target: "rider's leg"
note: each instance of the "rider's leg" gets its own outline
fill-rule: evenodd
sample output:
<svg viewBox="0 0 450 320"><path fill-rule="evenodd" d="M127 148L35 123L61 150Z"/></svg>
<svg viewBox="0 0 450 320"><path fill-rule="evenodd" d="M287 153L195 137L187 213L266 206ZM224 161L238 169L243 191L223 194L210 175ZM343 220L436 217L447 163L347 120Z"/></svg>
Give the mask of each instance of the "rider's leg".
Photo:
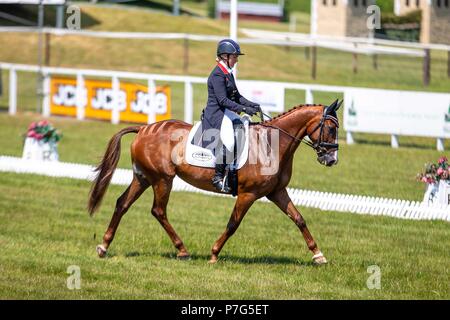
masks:
<svg viewBox="0 0 450 320"><path fill-rule="evenodd" d="M229 187L223 185L224 176L225 172L226 164L226 156L227 152L226 148L223 145L218 148L220 150L217 154L216 157L215 174L213 177L212 182L215 187L218 191L227 193L231 191Z"/></svg>

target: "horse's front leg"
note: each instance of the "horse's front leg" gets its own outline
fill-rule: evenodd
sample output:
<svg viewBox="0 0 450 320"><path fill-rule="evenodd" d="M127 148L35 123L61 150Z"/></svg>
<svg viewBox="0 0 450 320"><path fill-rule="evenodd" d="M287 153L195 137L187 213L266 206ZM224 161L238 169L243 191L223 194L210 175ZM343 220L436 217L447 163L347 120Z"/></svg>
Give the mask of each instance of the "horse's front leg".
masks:
<svg viewBox="0 0 450 320"><path fill-rule="evenodd" d="M267 198L276 204L284 213L288 215L293 222L297 225L301 232L306 242L308 247L314 254L313 259L314 263L319 264L326 264L327 260L319 249L316 243L308 229L305 221L300 212L296 209L285 188L282 189L267 195Z"/></svg>
<svg viewBox="0 0 450 320"><path fill-rule="evenodd" d="M249 209L256 199L255 195L251 193L244 193L238 195L234 208L226 228L224 232L221 236L215 243L212 249L212 255L209 263L213 263L217 262L219 253L228 239L232 236L239 226L243 218Z"/></svg>

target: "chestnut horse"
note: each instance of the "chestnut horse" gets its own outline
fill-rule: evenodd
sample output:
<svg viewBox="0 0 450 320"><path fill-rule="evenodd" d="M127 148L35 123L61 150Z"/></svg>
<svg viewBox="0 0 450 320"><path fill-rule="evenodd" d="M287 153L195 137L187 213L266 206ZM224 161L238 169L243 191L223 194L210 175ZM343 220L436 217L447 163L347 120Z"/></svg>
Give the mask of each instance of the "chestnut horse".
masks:
<svg viewBox="0 0 450 320"><path fill-rule="evenodd" d="M122 136L129 133L138 133L131 146L131 156L133 167L133 178L131 183L123 194L119 197L110 223L104 235L102 244L97 246L98 257L104 257L113 239L121 219L130 207L148 187L152 186L154 193L154 199L151 212L168 234L178 252L177 258L188 258L189 254L185 246L168 220L166 211L173 180L176 175L188 183L201 189L216 192L211 182L215 169L192 166L183 161L186 142L192 125L178 120L167 120L148 125L127 127L118 132L112 137L102 160L96 169L97 175L93 182L89 197L88 209L91 217L99 207L119 160L120 152L120 141ZM261 174L263 164L247 162L238 172L238 189L236 202L228 223L224 232L213 245L210 263L215 263L226 241L234 234L248 210L256 200L265 196L274 203L297 225L313 255L313 262L317 264L327 263L326 259L319 249L307 227L304 219L291 200L286 189L291 178L294 153L305 136L309 137L309 145L315 149L320 163L327 166L337 164L337 140L338 120L335 112L341 104L337 100L331 105L300 105L272 119L250 125L250 153L257 143L253 139L264 131L277 133L278 141L278 166L272 173Z"/></svg>

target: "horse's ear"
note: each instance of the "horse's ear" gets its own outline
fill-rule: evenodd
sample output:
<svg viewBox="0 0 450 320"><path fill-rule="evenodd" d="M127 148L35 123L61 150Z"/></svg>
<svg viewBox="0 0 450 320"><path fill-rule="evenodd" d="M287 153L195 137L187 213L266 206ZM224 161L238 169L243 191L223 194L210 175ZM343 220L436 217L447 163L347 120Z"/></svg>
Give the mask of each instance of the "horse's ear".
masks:
<svg viewBox="0 0 450 320"><path fill-rule="evenodd" d="M338 104L336 108L335 109L336 112L341 106L343 102L343 100L341 100Z"/></svg>
<svg viewBox="0 0 450 320"><path fill-rule="evenodd" d="M326 107L325 115L326 114L331 114L336 111L338 106L338 101L340 100L336 99L330 106Z"/></svg>

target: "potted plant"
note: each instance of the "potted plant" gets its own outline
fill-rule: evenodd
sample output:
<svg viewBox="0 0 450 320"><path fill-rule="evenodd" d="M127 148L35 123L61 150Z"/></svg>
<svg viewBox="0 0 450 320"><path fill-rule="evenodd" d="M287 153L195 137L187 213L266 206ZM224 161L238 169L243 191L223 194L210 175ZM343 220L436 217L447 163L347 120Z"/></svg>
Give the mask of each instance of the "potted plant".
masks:
<svg viewBox="0 0 450 320"><path fill-rule="evenodd" d="M23 159L46 161L58 161L59 158L57 149L57 145L63 135L46 120L43 120L38 122L32 122L29 126L25 136L23 155Z"/></svg>
<svg viewBox="0 0 450 320"><path fill-rule="evenodd" d="M438 163L425 163L425 170L417 175L417 179L422 182L426 183L426 190L423 201L428 203L432 202L433 203L437 202L441 192L443 193L450 183L450 170L447 157L443 156L439 158Z"/></svg>

